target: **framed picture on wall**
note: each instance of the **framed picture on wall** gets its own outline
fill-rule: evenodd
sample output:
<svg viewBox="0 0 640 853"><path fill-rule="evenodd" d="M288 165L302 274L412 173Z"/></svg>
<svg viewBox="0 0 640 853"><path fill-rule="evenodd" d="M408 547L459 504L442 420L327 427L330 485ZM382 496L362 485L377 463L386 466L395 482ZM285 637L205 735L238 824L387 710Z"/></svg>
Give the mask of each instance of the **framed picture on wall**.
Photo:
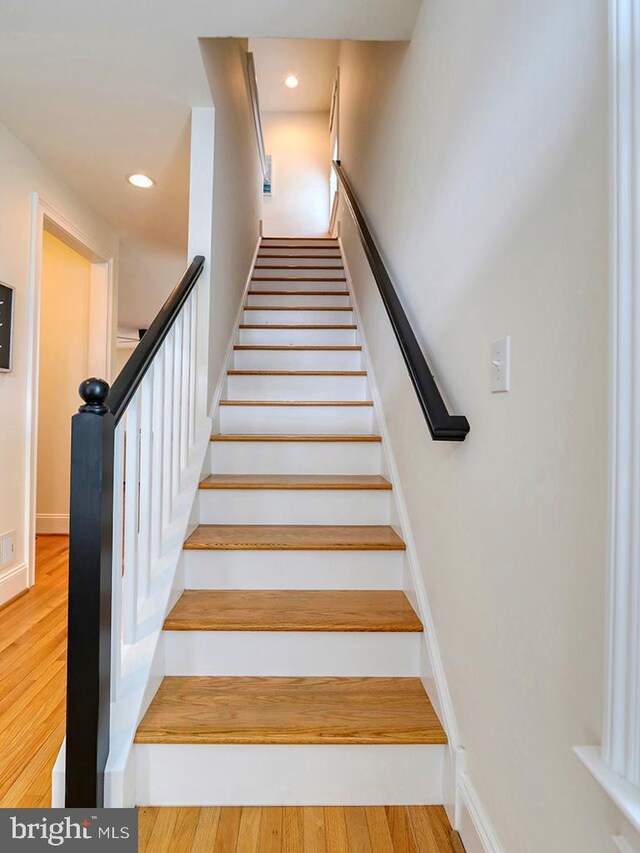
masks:
<svg viewBox="0 0 640 853"><path fill-rule="evenodd" d="M14 288L6 284L0 283L0 372L9 372L12 368L12 333L14 300Z"/></svg>
<svg viewBox="0 0 640 853"><path fill-rule="evenodd" d="M272 155L266 155L266 175L263 181L263 195L272 196Z"/></svg>

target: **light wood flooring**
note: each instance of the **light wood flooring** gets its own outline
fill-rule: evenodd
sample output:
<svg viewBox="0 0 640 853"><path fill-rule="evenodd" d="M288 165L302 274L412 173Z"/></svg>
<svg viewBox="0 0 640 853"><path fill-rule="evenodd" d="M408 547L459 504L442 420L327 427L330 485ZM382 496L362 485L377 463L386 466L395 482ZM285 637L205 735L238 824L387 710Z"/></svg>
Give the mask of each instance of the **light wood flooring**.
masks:
<svg viewBox="0 0 640 853"><path fill-rule="evenodd" d="M140 811L140 853L188 852L205 853L457 853L461 849L452 846L450 825L443 807L313 807L178 808L153 809L144 807Z"/></svg>
<svg viewBox="0 0 640 853"><path fill-rule="evenodd" d="M46 807L50 805L52 768L64 733L67 567L67 538L57 536L37 537L36 587L0 610L0 807ZM452 846L449 824L443 807L309 808L141 808L139 853L328 853L458 853L459 848Z"/></svg>
<svg viewBox="0 0 640 853"><path fill-rule="evenodd" d="M36 585L27 593L0 610L0 807L41 807L50 805L52 768L64 734L66 660L67 542L66 537L37 537Z"/></svg>

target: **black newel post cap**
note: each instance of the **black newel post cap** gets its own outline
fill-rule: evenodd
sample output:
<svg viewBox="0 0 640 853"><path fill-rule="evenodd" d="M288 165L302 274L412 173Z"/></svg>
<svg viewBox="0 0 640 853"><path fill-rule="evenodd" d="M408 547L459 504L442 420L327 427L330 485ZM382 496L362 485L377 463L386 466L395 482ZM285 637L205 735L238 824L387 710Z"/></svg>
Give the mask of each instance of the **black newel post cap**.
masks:
<svg viewBox="0 0 640 853"><path fill-rule="evenodd" d="M88 413L105 414L108 410L105 401L110 389L109 384L104 380L93 377L83 381L79 387L79 394L85 404L79 408L79 412L83 413L90 412Z"/></svg>

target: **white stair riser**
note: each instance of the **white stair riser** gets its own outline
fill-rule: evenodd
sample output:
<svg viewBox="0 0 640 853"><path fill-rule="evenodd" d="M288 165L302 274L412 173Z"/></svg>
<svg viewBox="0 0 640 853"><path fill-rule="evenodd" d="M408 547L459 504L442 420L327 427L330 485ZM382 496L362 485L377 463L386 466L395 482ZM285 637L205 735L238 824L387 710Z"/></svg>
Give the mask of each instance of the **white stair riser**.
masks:
<svg viewBox="0 0 640 853"><path fill-rule="evenodd" d="M346 282L340 280L315 282L284 278L282 276L264 281L253 281L251 285L249 293L259 293L265 291L279 290L296 291L304 292L321 290L341 293L347 290Z"/></svg>
<svg viewBox="0 0 640 853"><path fill-rule="evenodd" d="M226 398L231 399L258 400L362 400L369 399L366 376L294 376L252 375L242 376L230 375L227 379L227 389Z"/></svg>
<svg viewBox="0 0 640 853"><path fill-rule="evenodd" d="M259 251L259 256L264 257L276 255L299 256L320 256L341 257L338 245L310 246L299 247L291 244L264 244Z"/></svg>
<svg viewBox="0 0 640 853"><path fill-rule="evenodd" d="M199 510L200 524L345 524L388 524L390 519L390 490L336 490L200 489L199 494Z"/></svg>
<svg viewBox="0 0 640 853"><path fill-rule="evenodd" d="M420 677L420 633L392 632L313 632L249 631L164 631L162 635L166 675L184 676L331 677Z"/></svg>
<svg viewBox="0 0 640 853"><path fill-rule="evenodd" d="M280 269L293 272L297 272L297 267L303 267L306 269L315 269L324 271L328 267L344 268L342 257L329 255L321 258L299 256L291 258L285 258L274 256L275 252L264 252L258 256L254 270L256 275L262 274L264 268L277 267Z"/></svg>
<svg viewBox="0 0 640 853"><path fill-rule="evenodd" d="M294 441L240 442L212 442L210 446L207 471L211 473L270 474L379 474L381 470L381 444L377 442L302 442Z"/></svg>
<svg viewBox="0 0 640 853"><path fill-rule="evenodd" d="M373 408L366 406L220 406L220 433L258 434L357 434L372 434L373 422Z"/></svg>
<svg viewBox="0 0 640 853"><path fill-rule="evenodd" d="M403 589L404 551L290 551L242 550L197 551L186 550L183 555L185 587L191 589L310 589L347 589L356 590L379 589Z"/></svg>
<svg viewBox="0 0 640 853"><path fill-rule="evenodd" d="M349 294L341 295L337 294L328 296L311 295L300 292L293 294L281 294L257 293L249 292L247 296L247 305L252 306L272 306L277 307L298 306L303 308L308 306L329 307L352 307Z"/></svg>
<svg viewBox="0 0 640 853"><path fill-rule="evenodd" d="M294 745L250 744L246 745L152 744L135 744L135 758L137 776L136 797L139 806L294 805L392 805L441 804L443 800L443 777L445 745Z"/></svg>
<svg viewBox="0 0 640 853"><path fill-rule="evenodd" d="M275 310L266 310L250 309L243 312L243 323L254 324L265 324L269 325L276 324L336 324L341 325L354 323L353 311L347 311L332 309L318 311L304 310L284 310L279 308Z"/></svg>
<svg viewBox="0 0 640 853"><path fill-rule="evenodd" d="M233 365L234 369L265 370L362 370L362 350L311 350L234 350Z"/></svg>
<svg viewBox="0 0 640 853"><path fill-rule="evenodd" d="M245 345L295 345L344 346L356 344L356 329L290 328L286 329L270 328L248 329L242 327L239 331L239 343Z"/></svg>
<svg viewBox="0 0 640 853"><path fill-rule="evenodd" d="M313 267L303 269L288 269L281 267L274 269L263 269L255 270L252 276L252 280L272 279L286 279L290 278L306 281L310 279L315 280L317 285L315 289L320 290L325 279L338 280L342 280L345 284L345 274L342 267L332 265L332 269L320 269Z"/></svg>

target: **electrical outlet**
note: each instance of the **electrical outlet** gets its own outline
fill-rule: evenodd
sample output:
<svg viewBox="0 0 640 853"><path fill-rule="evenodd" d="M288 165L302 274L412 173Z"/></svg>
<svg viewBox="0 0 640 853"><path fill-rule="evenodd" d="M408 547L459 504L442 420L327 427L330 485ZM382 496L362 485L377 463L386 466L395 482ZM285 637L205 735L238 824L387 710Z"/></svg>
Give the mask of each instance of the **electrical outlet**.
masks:
<svg viewBox="0 0 640 853"><path fill-rule="evenodd" d="M15 557L15 544L16 532L15 531L9 531L0 538L0 565L5 566L13 562Z"/></svg>

